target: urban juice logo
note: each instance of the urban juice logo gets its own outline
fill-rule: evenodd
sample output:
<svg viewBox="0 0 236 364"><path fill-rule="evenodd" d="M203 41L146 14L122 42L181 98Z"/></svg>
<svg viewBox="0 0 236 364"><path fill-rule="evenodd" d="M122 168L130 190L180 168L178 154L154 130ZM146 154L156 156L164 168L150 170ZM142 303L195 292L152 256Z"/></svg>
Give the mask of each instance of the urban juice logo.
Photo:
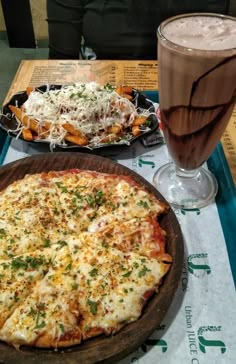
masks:
<svg viewBox="0 0 236 364"><path fill-rule="evenodd" d="M203 275L208 275L211 273L211 269L209 265L207 262L208 254L206 253L198 253L194 254L190 254L186 259L183 264L182 275L181 284L182 282L182 291L185 292L189 290L189 280L188 273L192 274L194 277L199 278L205 276Z"/></svg>
<svg viewBox="0 0 236 364"><path fill-rule="evenodd" d="M167 351L168 347L167 342L165 340L161 339L147 339L141 346L143 352L147 352L148 345L149 346L153 347L154 346L158 346L163 354L164 353Z"/></svg>
<svg viewBox="0 0 236 364"><path fill-rule="evenodd" d="M188 260L188 270L189 272L197 277L201 276L205 274L209 275L211 273L211 269L209 265L207 264L206 263L206 259L208 258L208 254L206 253L200 253L198 254L193 254L189 255Z"/></svg>
<svg viewBox="0 0 236 364"><path fill-rule="evenodd" d="M186 330L187 338L188 342L189 352L191 356L191 363L196 364L200 364L199 355L200 351L205 354L211 354L211 351L213 351L213 348L220 350L220 353L223 354L226 352L226 346L224 342L220 338L219 334L221 330L221 326L200 326L196 332L193 328L193 324L192 323L194 315L192 311L192 307L189 305L185 307Z"/></svg>
<svg viewBox="0 0 236 364"><path fill-rule="evenodd" d="M131 152L132 154L132 171L133 169L136 173L139 168L142 169L148 168L148 169L152 170L157 167L154 161L155 159L155 155L142 155L142 157L138 157L137 159L136 153L136 149L133 147Z"/></svg>
<svg viewBox="0 0 236 364"><path fill-rule="evenodd" d="M168 346L167 341L163 339L155 338L148 338L141 346L142 351L145 353L147 352L150 347L154 347L154 346L159 348L159 352L165 353L166 351L167 353ZM158 326L155 332L159 333L160 331L164 331L166 327L167 326L163 324Z"/></svg>
<svg viewBox="0 0 236 364"><path fill-rule="evenodd" d="M198 329L198 335L199 347L201 351L201 352L206 353L209 348L214 347L218 347L222 354L224 354L226 351L226 347L223 341L215 339L215 332L217 332L221 331L221 326L203 326ZM207 334L207 339L205 334L210 332L214 334L208 335ZM210 336L210 339L208 339L208 336Z"/></svg>
<svg viewBox="0 0 236 364"><path fill-rule="evenodd" d="M152 161L148 159L147 160L143 159L144 157L149 158L155 157L152 155L148 156L143 156L143 158L138 158L138 166L142 168L142 167L146 165L147 167L148 165L151 169L155 168L155 163Z"/></svg>
<svg viewBox="0 0 236 364"><path fill-rule="evenodd" d="M173 210L176 216L176 217L180 223L181 225L181 217L191 215L195 215L197 216L201 214L201 213L200 209L196 208L188 209L181 208L177 208L173 207Z"/></svg>
<svg viewBox="0 0 236 364"><path fill-rule="evenodd" d="M144 341L142 345L140 346L136 352L136 355L131 357L131 363L138 362L139 362L139 358L155 347L156 348L158 353L160 354L164 354L167 352L168 348L168 344L166 340L164 339L156 338L155 336L162 336L166 327L166 324L162 324L157 327L157 328L152 336ZM161 335L160 334L161 331Z"/></svg>

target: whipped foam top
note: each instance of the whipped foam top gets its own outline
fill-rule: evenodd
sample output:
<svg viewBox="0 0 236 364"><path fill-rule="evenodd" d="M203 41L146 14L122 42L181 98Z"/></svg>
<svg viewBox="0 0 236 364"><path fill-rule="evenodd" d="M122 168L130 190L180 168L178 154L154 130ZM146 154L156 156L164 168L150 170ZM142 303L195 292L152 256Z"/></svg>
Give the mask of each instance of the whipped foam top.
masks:
<svg viewBox="0 0 236 364"><path fill-rule="evenodd" d="M179 45L190 48L205 50L220 50L236 48L236 20L214 16L188 16L174 20L166 24L162 31L165 38Z"/></svg>

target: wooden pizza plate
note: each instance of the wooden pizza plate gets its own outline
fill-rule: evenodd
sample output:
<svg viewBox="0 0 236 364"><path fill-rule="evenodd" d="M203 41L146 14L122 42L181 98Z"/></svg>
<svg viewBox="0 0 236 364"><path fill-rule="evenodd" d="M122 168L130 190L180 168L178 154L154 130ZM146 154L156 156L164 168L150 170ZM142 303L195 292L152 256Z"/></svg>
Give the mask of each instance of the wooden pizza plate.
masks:
<svg viewBox="0 0 236 364"><path fill-rule="evenodd" d="M184 255L184 247L183 240L179 224L171 207L168 213L159 219L161 227L167 231L167 243L166 250L173 258L173 263L168 273L165 277L158 293L151 298L145 307L141 317L135 322L128 325L115 335L110 337L103 335L86 341L80 345L57 351L22 347L18 350L0 341L0 364L46 364L50 363L57 364L72 364L81 363L85 364L102 363L114 363L131 353L140 346L157 327L163 319L172 301L178 286L181 275ZM31 174L50 171L51 170L61 170L73 168L78 168L116 174L129 175L144 186L162 201L167 202L154 187L138 174L127 168L106 158L89 154L74 152L60 152L49 154L41 154L25 158L8 164L0 168L0 191L17 179L21 179L27 174Z"/></svg>

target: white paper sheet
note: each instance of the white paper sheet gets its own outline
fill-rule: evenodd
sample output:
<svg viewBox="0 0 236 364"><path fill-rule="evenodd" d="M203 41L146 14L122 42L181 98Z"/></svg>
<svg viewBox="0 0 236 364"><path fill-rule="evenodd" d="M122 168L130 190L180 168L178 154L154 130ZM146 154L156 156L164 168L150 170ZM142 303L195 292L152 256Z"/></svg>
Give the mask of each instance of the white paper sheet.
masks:
<svg viewBox="0 0 236 364"><path fill-rule="evenodd" d="M129 364L133 363L148 364L226 364L234 364L236 360L235 329L236 325L236 305L234 284L229 262L227 250L216 205L213 203L205 208L186 211L178 209L174 210L181 227L185 242L185 256L181 282L179 288L166 316L161 324L146 342L133 353L119 362L119 364ZM140 142L128 147L124 147L118 155L106 150L106 155L110 158L114 159L138 173L151 182L155 171L160 166L169 161L166 145L146 149ZM34 154L38 154L39 150L20 140L13 139L3 164ZM48 151L48 147L42 147L40 152Z"/></svg>

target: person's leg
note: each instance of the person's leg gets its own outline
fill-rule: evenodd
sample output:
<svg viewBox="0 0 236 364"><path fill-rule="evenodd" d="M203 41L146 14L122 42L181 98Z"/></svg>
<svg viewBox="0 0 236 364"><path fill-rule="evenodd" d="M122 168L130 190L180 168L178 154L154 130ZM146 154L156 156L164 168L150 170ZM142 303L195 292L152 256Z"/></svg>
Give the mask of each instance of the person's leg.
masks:
<svg viewBox="0 0 236 364"><path fill-rule="evenodd" d="M79 59L80 50L82 27L83 11L82 0L47 0L47 19L48 23L49 45L49 59Z"/></svg>

